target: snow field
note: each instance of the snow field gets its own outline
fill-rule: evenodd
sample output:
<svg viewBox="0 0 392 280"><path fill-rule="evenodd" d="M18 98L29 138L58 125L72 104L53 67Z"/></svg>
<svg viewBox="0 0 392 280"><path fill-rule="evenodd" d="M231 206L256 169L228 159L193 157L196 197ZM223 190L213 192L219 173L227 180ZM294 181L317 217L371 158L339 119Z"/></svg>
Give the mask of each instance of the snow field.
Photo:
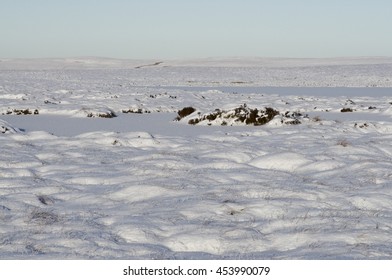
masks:
<svg viewBox="0 0 392 280"><path fill-rule="evenodd" d="M242 132L229 135L219 132L186 140L157 135L153 138L146 132L122 134L97 132L70 138L56 137L43 132L32 132L26 135L12 134L2 137L1 188L1 217L9 229L2 232L2 253L4 257L73 258L176 258L196 256L219 258L386 258L391 252L388 246L391 212L391 154L390 137L373 132L373 136L353 131L345 139L349 144L342 146L331 128L267 128L269 134L252 131L245 136Z"/></svg>
<svg viewBox="0 0 392 280"><path fill-rule="evenodd" d="M178 80L188 80L188 74L198 81L207 78L201 68L216 75L211 77L231 88L231 75L236 76L239 69L227 66L224 70L211 67L187 68L182 76L172 69L159 66L134 70L126 69L77 69L61 72L57 70L1 70L0 143L0 259L300 259L389 259L391 255L390 236L392 212L392 144L391 96L372 96L372 88L367 96L340 96L302 95L299 91L292 94L269 94L261 92L241 93L241 87L232 87L232 91L191 88L184 90ZM173 121L178 110L186 106L194 106L201 115L219 109L226 110L235 108L245 103L252 108L272 107L282 113L264 126L244 126L188 125L186 121ZM347 78L336 74L336 85L345 84L348 80L366 84L375 80L365 67L330 65L321 68L328 73L329 67L353 74ZM301 113L300 125L285 124L284 112ZM325 81L312 75L314 68L302 68L303 78L307 75L312 83L323 86ZM14 116L13 109L38 109L39 115ZM240 70L250 79L264 70L245 67ZM110 119L99 118L96 113L113 111L118 116ZM148 110L151 114L121 113L128 108ZM389 64L377 64L371 68L381 72L388 68ZM156 86L164 77L172 89ZM117 86L118 81L145 85ZM285 75L281 74L276 80L283 85ZM359 71L367 80L356 80ZM351 108L354 112L342 113L342 108ZM278 71L294 73L284 67Z"/></svg>

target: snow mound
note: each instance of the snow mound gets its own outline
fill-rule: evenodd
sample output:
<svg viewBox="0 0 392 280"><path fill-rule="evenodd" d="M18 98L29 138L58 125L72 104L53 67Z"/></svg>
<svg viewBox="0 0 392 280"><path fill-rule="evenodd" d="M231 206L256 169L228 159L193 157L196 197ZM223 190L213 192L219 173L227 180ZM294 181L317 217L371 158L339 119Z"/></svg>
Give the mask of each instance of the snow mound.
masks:
<svg viewBox="0 0 392 280"><path fill-rule="evenodd" d="M217 109L213 112L201 115L200 112L194 112L183 118L181 113L187 108L180 110L178 114L177 120L187 121L188 124L194 125L198 124L207 125L220 125L224 126L229 125L252 125L256 126L263 125L267 123L272 120L275 116L279 115L279 111L269 107L260 110L256 108L254 109L250 108L245 104L233 109L225 110Z"/></svg>
<svg viewBox="0 0 392 280"><path fill-rule="evenodd" d="M15 128L7 122L0 119L0 133L4 134L7 133L18 133L19 131L19 129Z"/></svg>
<svg viewBox="0 0 392 280"><path fill-rule="evenodd" d="M8 110L4 113L2 114L13 115L37 115L39 114L39 110L37 109L31 109L25 108L27 109L6 109Z"/></svg>
<svg viewBox="0 0 392 280"><path fill-rule="evenodd" d="M392 116L392 106L390 106L390 107L386 109L383 113L385 115Z"/></svg>
<svg viewBox="0 0 392 280"><path fill-rule="evenodd" d="M223 126L246 125L260 126L271 122L275 125L295 125L300 124L305 120L309 120L308 114L303 114L297 111L286 111L283 115L277 110L270 107L265 107L264 109L250 108L245 104L236 108L227 110L217 109L213 112L203 114L192 107L185 107L177 112L178 114L175 120L185 122L191 125L219 125Z"/></svg>
<svg viewBox="0 0 392 280"><path fill-rule="evenodd" d="M263 156L252 161L250 163L252 166L263 169L268 169L282 171L293 171L303 166L311 163L312 162L302 155L295 153L287 152L282 153L278 153L276 154Z"/></svg>
<svg viewBox="0 0 392 280"><path fill-rule="evenodd" d="M112 118L117 117L117 116L113 110L109 108L98 108L96 109L84 108L80 111L88 117L91 118L99 117L100 118Z"/></svg>

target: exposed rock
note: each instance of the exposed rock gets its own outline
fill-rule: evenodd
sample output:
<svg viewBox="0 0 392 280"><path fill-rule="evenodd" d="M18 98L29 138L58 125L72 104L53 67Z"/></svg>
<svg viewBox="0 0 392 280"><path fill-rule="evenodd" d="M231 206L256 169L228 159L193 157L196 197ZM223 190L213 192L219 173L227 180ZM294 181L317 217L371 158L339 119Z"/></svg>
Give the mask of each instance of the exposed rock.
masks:
<svg viewBox="0 0 392 280"><path fill-rule="evenodd" d="M275 116L279 115L279 111L272 108L267 107L263 109L253 109L244 104L239 107L229 110L225 110L217 109L213 112L198 116L187 119L188 124L195 125L201 123L209 125L236 125L241 124L258 126L263 125L267 123L272 120ZM177 120L180 120L195 113L195 109L191 107L186 107L178 112Z"/></svg>
<svg viewBox="0 0 392 280"><path fill-rule="evenodd" d="M144 109L140 108L132 108L128 109L124 109L123 108L122 113L131 113L140 114L147 113L151 113L151 111L149 110Z"/></svg>
<svg viewBox="0 0 392 280"><path fill-rule="evenodd" d="M87 117L92 118L96 117L103 118L113 118L118 116L115 113L115 112L108 108L104 108L102 109L96 109L98 110L90 109L83 109L83 110L86 114Z"/></svg>
<svg viewBox="0 0 392 280"><path fill-rule="evenodd" d="M9 133L16 133L20 132L19 130L15 128L7 122L0 119L0 133L4 134Z"/></svg>
<svg viewBox="0 0 392 280"><path fill-rule="evenodd" d="M38 109L8 109L6 113L8 115L14 114L15 115L38 115L39 113Z"/></svg>
<svg viewBox="0 0 392 280"><path fill-rule="evenodd" d="M178 116L176 118L177 122L178 121L187 116L191 114L196 111L196 109L192 107L186 107L178 111Z"/></svg>

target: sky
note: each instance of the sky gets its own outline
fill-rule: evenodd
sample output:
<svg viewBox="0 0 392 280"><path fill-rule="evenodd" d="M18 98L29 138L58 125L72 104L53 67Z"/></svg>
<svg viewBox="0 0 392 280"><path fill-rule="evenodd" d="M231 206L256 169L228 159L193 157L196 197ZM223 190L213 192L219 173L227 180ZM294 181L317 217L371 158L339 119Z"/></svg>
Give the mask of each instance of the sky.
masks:
<svg viewBox="0 0 392 280"><path fill-rule="evenodd" d="M392 1L388 0L190 0L17 0L0 0L0 58L80 57L89 56L136 59L172 59L222 57L331 57L360 56L392 56Z"/></svg>

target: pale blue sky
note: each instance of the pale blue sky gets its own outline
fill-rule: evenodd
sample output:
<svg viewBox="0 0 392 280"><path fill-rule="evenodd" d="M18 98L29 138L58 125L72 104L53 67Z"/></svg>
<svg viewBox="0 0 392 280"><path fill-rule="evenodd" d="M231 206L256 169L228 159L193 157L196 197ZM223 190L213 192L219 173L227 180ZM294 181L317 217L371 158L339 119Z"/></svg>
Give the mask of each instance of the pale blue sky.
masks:
<svg viewBox="0 0 392 280"><path fill-rule="evenodd" d="M78 56L97 56L121 58L157 58L164 59L241 56L280 57L328 57L351 56L392 56L392 1L388 0L205 0L38 0L0 0L0 57L5 58L67 57Z"/></svg>

